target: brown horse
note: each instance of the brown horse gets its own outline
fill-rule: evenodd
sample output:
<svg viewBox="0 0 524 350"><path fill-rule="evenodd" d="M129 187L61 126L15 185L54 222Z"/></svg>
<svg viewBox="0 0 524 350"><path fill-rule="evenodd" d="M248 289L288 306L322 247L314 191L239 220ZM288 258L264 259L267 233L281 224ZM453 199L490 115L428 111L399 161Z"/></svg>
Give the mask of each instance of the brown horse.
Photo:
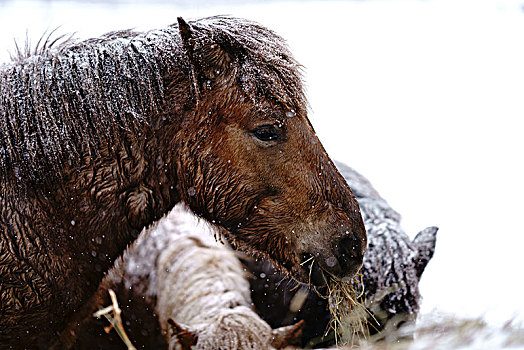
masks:
<svg viewBox="0 0 524 350"><path fill-rule="evenodd" d="M160 218L178 202L184 201L194 213L218 226L230 242L239 249L268 257L297 280L306 283L324 284L327 278L349 278L360 268L366 245L366 234L357 202L320 143L308 119L299 66L280 37L258 24L236 18L214 17L187 23L180 18L177 25L147 33L115 32L98 39L63 45L3 66L0 71L0 303L0 347L47 347L66 326L75 320L114 261L144 228Z"/></svg>

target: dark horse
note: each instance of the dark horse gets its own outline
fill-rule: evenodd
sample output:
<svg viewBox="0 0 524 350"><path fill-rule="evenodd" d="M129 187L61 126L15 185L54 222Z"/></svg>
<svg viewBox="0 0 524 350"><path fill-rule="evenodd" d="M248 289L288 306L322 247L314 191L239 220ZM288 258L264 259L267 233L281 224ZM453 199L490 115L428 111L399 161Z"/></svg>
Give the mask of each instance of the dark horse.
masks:
<svg viewBox="0 0 524 350"><path fill-rule="evenodd" d="M348 186L323 149L308 119L299 66L280 37L262 26L242 19L214 17L186 23L180 17L177 25L145 33L113 32L101 38L63 45L3 66L0 71L0 347L47 347L76 319L115 260L144 228L160 218L178 202L183 201L198 215L221 228L228 240L238 249L268 257L297 280L322 285L329 278L351 277L361 266L366 244L366 235L358 205Z"/></svg>

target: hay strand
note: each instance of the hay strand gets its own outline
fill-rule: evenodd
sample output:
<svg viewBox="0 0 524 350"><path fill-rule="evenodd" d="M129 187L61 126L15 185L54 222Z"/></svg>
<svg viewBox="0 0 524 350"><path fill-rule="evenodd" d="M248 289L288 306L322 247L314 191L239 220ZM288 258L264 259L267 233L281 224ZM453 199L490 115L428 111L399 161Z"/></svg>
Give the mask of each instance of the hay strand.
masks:
<svg viewBox="0 0 524 350"><path fill-rule="evenodd" d="M121 310L119 307L115 292L111 289L108 290L112 303L112 305L103 308L93 314L94 317L99 318L103 316L110 322L109 326L104 327L105 332L108 333L113 329L114 329L122 340L129 350L137 350L134 346L127 335L124 329L121 317Z"/></svg>
<svg viewBox="0 0 524 350"><path fill-rule="evenodd" d="M325 333L325 337L332 331L338 348L339 343L352 346L359 342L360 339L369 337L369 333L367 321L368 316L372 316L364 305L363 298L364 294L363 287L362 275L360 273L351 280L337 280L331 279L327 285L328 294L324 298L328 299L328 307L332 318Z"/></svg>

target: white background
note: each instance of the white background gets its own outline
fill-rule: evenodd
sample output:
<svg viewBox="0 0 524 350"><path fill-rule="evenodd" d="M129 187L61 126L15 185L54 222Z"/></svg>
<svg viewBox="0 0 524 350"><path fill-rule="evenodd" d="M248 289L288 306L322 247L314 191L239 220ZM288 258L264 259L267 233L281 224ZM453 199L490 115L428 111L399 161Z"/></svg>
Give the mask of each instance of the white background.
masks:
<svg viewBox="0 0 524 350"><path fill-rule="evenodd" d="M177 16L192 18L218 14L229 14L253 19L275 30L287 39L296 57L306 67L306 83L311 106L310 118L325 147L333 158L344 161L369 178L378 190L404 218L403 225L411 237L426 226L439 225L437 250L422 279L423 313L439 310L463 316L483 316L495 324L513 318L524 320L524 263L524 173L523 158L524 142L522 121L524 116L524 22L523 1L484 0L368 1L255 2L251 3L216 1L206 5L196 1L124 2L0 1L0 63L10 59L6 51L14 49L13 38L24 41L26 29L34 44L45 30L61 26L59 33L76 32L79 38L94 37L111 30L132 28L143 29L159 28L176 21Z"/></svg>

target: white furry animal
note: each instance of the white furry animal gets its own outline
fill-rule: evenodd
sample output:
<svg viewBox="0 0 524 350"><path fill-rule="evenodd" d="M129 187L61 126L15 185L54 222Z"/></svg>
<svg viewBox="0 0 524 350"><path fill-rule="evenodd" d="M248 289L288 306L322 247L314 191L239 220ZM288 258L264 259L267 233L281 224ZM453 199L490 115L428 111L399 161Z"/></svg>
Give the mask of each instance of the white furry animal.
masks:
<svg viewBox="0 0 524 350"><path fill-rule="evenodd" d="M241 264L232 251L221 244L217 244L205 223L197 223L196 217L179 205L166 219L160 222L153 235L168 235L172 243L161 252L157 264L158 268L156 281L157 297L156 311L162 328L170 341L169 349L176 349L181 341L177 335L177 329L168 322L170 318L181 328L185 329L198 336L196 343L196 349L260 349L269 348L274 338L271 327L254 312L251 306L250 288Z"/></svg>
<svg viewBox="0 0 524 350"><path fill-rule="evenodd" d="M178 205L154 227L142 233L106 277L99 290L102 296L110 288L116 291L123 311L122 316L131 340L137 347L147 349L166 346L170 349L269 349L282 348L299 340L302 323L273 330L253 309L250 287L246 273L234 251L214 239L215 231L205 222L200 220L182 205ZM104 333L100 324L91 319L80 331L75 349L112 348L120 343L119 338ZM163 341L156 340L154 333L162 333ZM98 307L105 306L108 300L101 300ZM154 329L156 324L160 329Z"/></svg>

